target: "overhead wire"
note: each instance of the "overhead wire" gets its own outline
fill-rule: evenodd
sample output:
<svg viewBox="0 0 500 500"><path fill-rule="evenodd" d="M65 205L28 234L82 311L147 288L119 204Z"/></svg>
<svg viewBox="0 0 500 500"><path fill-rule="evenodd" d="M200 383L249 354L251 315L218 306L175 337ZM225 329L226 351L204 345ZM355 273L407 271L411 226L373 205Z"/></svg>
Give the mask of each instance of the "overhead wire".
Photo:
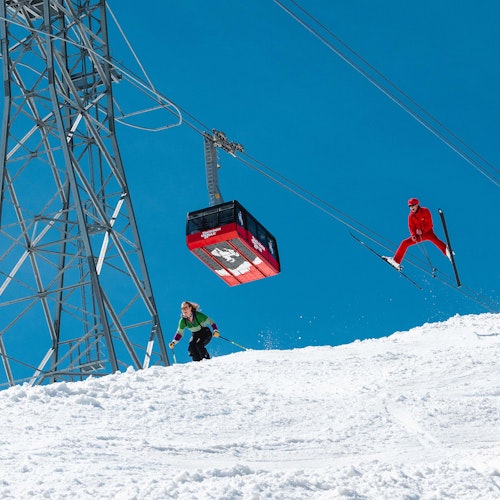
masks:
<svg viewBox="0 0 500 500"><path fill-rule="evenodd" d="M500 187L500 170L480 155L415 101L364 59L324 25L303 8L294 0L288 0L310 19L316 25L351 54L354 58L350 57L307 22L299 15L286 6L281 0L273 0L277 5L312 34L332 51L346 62L405 111L478 171L498 187ZM383 82L389 85L393 90L389 89ZM420 112L427 116L426 119ZM383 81L378 81L376 77Z"/></svg>
<svg viewBox="0 0 500 500"><path fill-rule="evenodd" d="M145 69L132 46L120 24L117 18L112 10L110 4L108 0L106 2L106 7L119 31L126 44L145 77L151 89L156 90L154 85L152 81L149 77Z"/></svg>
<svg viewBox="0 0 500 500"><path fill-rule="evenodd" d="M319 197L255 159L244 153L242 154L249 159L245 160L239 156L235 157L249 167L290 192L337 221L373 242L379 247L392 253L396 245L365 225L336 208L328 202ZM436 279L491 312L496 312L500 311L500 305L493 300L489 299L482 294L464 285L457 289L454 278L434 266L429 267L429 263L417 258L406 257L406 262L432 278Z"/></svg>
<svg viewBox="0 0 500 500"><path fill-rule="evenodd" d="M179 118L178 123L161 127L152 128L144 127L126 122L124 118L118 118L117 121L127 126L143 130L156 131L162 131L173 126L179 126L182 122L182 115L173 103L167 99L164 95L157 91L152 81L139 58L127 36L110 6L109 1L106 2L106 7L133 57L139 67L147 82L147 86L143 86L153 92L153 96L158 98L158 103L160 108L166 109L173 114L171 109L167 109L171 106L164 107L160 101L163 100L173 106ZM159 107L122 115L127 118L135 115L157 110ZM136 80L141 80L137 76ZM131 71L130 74L134 74Z"/></svg>
<svg viewBox="0 0 500 500"><path fill-rule="evenodd" d="M367 226L344 212L336 208L330 203L281 174L245 152L234 155L235 159L280 186L348 228L362 235L385 250L391 252L395 248L395 244ZM408 262L419 270L435 279L439 279L443 284L456 290L454 279L432 266L429 271L428 263L423 263L418 259L407 258ZM175 103L175 108L181 112L183 117L183 123L200 135L204 136L209 127L181 106ZM482 296L473 290L463 286L457 291L493 313L498 305ZM152 84L152 91L159 93ZM130 43L127 39L127 44L132 48ZM295 1L291 0L294 4L298 5ZM134 57L138 57L133 51ZM279 0L274 0L280 4ZM124 31L120 29L124 36Z"/></svg>
<svg viewBox="0 0 500 500"><path fill-rule="evenodd" d="M350 229L357 232L384 249L390 251L395 247L394 243L388 240L378 233L350 216L283 175L244 152L234 155L235 159L277 184ZM107 63L124 74L141 89L150 93L158 99L167 103L166 111L178 116L179 122L188 126L199 135L204 136L207 130L212 130L193 115L180 106L156 89L147 75L142 64L138 61L147 81L145 82L130 70L110 59L106 59ZM465 293L466 288L462 287L459 291L488 310L495 312L497 304L484 298L472 289L468 289L468 294ZM432 276L428 268L417 261L407 259L411 264L425 273ZM440 281L456 290L450 277L440 272ZM51 34L51 37L75 44L88 51L92 51L90 48L72 40L63 39ZM45 32L20 24L24 28L47 35ZM138 58L128 39L127 44L137 60ZM94 53L96 57L102 58L102 54ZM123 37L124 33L120 26L119 30ZM117 24L116 16L112 15Z"/></svg>
<svg viewBox="0 0 500 500"><path fill-rule="evenodd" d="M174 103L168 99L165 95L157 91L152 84L144 70L143 66L139 63L142 70L146 77L147 82L145 82L139 77L109 56L104 56L87 45L76 40L48 33L44 30L37 29L33 25L29 25L21 23L22 15L15 20L0 16L0 19L13 25L24 29L32 33L37 34L55 41L71 44L75 47L87 52L119 73L120 78L124 78L137 89L152 99L156 99L156 101L161 108L178 118L177 123L169 124L156 129L144 128L144 130L153 131L159 131L178 126L182 124L182 115ZM120 119L115 117L116 121L124 125L136 128L142 128L144 127L134 126L129 124ZM25 66L24 64L16 63L19 65ZM60 5L58 8L63 9Z"/></svg>

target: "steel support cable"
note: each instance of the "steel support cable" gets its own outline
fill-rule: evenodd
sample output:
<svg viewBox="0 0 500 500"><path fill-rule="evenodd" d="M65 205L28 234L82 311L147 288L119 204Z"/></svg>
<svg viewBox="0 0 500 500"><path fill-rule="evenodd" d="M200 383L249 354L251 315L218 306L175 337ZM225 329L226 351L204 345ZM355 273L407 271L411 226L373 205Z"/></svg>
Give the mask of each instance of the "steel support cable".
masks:
<svg viewBox="0 0 500 500"><path fill-rule="evenodd" d="M498 187L500 187L500 170L495 167L483 158L418 104L389 80L385 77L350 48L335 35L295 2L294 0L289 0L299 8L331 36L346 48L369 68L389 84L412 104L422 111L435 123L434 125L406 104L391 91L380 83L372 76L355 62L330 42L311 26L288 8L279 0L273 1L288 14L352 67L361 74L405 111L449 147ZM466 151L445 135L448 134L469 151ZM444 131L438 130L440 126Z"/></svg>
<svg viewBox="0 0 500 500"><path fill-rule="evenodd" d="M249 167L313 206L352 230L365 237L380 247L392 253L396 245L358 221L332 206L332 205L299 185L244 153L248 160L246 160L239 156L235 157L240 161ZM436 279L491 312L499 312L499 304L483 296L469 287L463 286L457 290L455 284L455 280L450 276L438 269L435 271L430 270L427 260L424 262L420 259L407 257L405 261L432 278ZM256 162L260 167L255 166Z"/></svg>
<svg viewBox="0 0 500 500"><path fill-rule="evenodd" d="M148 75L144 67L132 46L129 40L117 19L108 2L106 2L106 7L110 14L122 37L143 74L147 82L146 88L152 92L155 97L160 97L168 102L175 107L178 112L179 118L179 123L176 125L180 125L182 120L182 115L174 104L159 92L156 89ZM169 126L160 127L153 129L131 124L126 122L121 119L117 119L118 122L127 126L147 131L161 131L171 127ZM154 108L126 115L128 117L140 114L144 114L145 112L154 111L159 108ZM161 108L162 106L161 102L157 101Z"/></svg>
<svg viewBox="0 0 500 500"><path fill-rule="evenodd" d="M393 252L396 244L385 238L380 234L350 216L301 186L246 153L236 155L235 159L278 185L345 226L363 236L387 251ZM440 276L433 276L426 262L419 262L420 259L407 258L406 261L422 272L439 281L490 311L497 312L498 305L492 301L488 303L487 299L481 299L481 295L473 290L463 286L457 290L453 278L438 270ZM184 117L183 123L202 136L210 128L180 106L176 105L182 112ZM197 125L187 120L186 116L190 117ZM470 290L467 294L466 290Z"/></svg>
<svg viewBox="0 0 500 500"><path fill-rule="evenodd" d="M59 36L40 30L17 21L0 16L1 20L24 29L32 33L70 44L89 53L105 64L118 71L122 77L125 76L127 81L150 98L155 98L160 107L177 117L178 122L155 129L131 125L115 117L116 121L124 125L148 131L160 131L178 126L183 123L183 118L180 110L173 101L169 100L167 97L136 75L133 72L117 62L111 56L105 57L88 46L77 41ZM23 64L23 66L34 69Z"/></svg>
<svg viewBox="0 0 500 500"><path fill-rule="evenodd" d="M190 123L185 124L201 135L203 135L204 131L209 129L192 115L155 88L145 70L118 23L117 26L120 31L138 64L144 74L147 81L145 82L142 78L110 56L106 58L101 54L89 47L76 41L49 33L10 19L0 16L0 19L34 33L48 37L54 40L70 43L76 47L87 51L116 70L126 77L130 83L150 97L152 96L157 98L157 103L162 105L164 109L178 118L178 122L169 126L168 128L178 126L184 123L183 116L189 116L193 121L198 123L204 130L203 130ZM117 119L121 124L135 128L142 128L128 124L127 123ZM143 128L145 131L157 131L149 128ZM33 68L23 65L29 69L33 70ZM111 12L113 19L116 18Z"/></svg>
<svg viewBox="0 0 500 500"><path fill-rule="evenodd" d="M126 44L140 68L149 85L152 90L156 90L152 82L144 68L136 53L128 39L124 31L118 21L111 8L108 0L106 2L106 7L112 17L114 22Z"/></svg>
<svg viewBox="0 0 500 500"><path fill-rule="evenodd" d="M261 162L247 155L250 161L246 161L238 155L237 159L264 176L288 190L293 194L315 207L349 228L361 234L383 248L391 252L395 247L394 243L384 238L378 233L334 207L329 203L268 167ZM182 116L188 116L200 126L198 126L185 119L183 122L203 137L206 131L211 129L194 116L181 107L175 104L170 100L163 96L161 96L173 104ZM478 299L478 294L472 290L471 294L467 295L462 287L461 293L490 310L493 310L491 306ZM425 273L431 276L435 279L435 275L427 269L427 265L421 265L408 259L411 264ZM128 45L133 53L140 67L143 68L117 21L115 21ZM159 94L148 77L145 71L143 71L151 88L155 94ZM445 284L455 289L451 280L447 281L441 277L440 280ZM373 70L392 85L403 95L405 94L373 68ZM408 97L409 100L422 110L439 124L435 119ZM256 163L269 172L268 174L250 162ZM399 101L392 93L388 93L389 97L399 103ZM407 106L402 103L400 105L411 114L413 114ZM341 42L346 47L357 56L348 46ZM435 130L429 123L432 132ZM277 177L282 179L280 182ZM350 64L354 64L347 60ZM436 134L440 133L436 130ZM385 92L385 89L380 89Z"/></svg>
<svg viewBox="0 0 500 500"><path fill-rule="evenodd" d="M236 159L248 166L310 204L344 225L369 239L386 250L392 253L395 244L348 215L314 194L245 153L242 155L247 157L248 161L237 154ZM363 74L375 85L409 113L420 121L418 116L407 106L403 103L390 91L382 87L352 61L339 52L341 57ZM184 118L184 123L204 137L205 131L211 129L180 106L174 105L184 116L188 116L197 126ZM434 278L433 273L429 271L426 264L422 265L407 259L411 264ZM114 20L140 67L144 68L141 64L117 21ZM441 139L439 131L423 120L422 124L428 128ZM394 87L403 95L405 94L373 68L373 70ZM157 92L143 68L144 73L152 91ZM442 278L437 278L444 283L453 288L452 282L448 282ZM484 303L478 301L476 297L469 296L471 299L488 308ZM424 110L414 103L435 121L437 121ZM324 42L334 50L336 50L325 40ZM357 56L357 55L342 42L341 43ZM282 4L278 0L274 0L279 4ZM413 102L408 96L408 101ZM294 4L299 5L291 0Z"/></svg>
<svg viewBox="0 0 500 500"><path fill-rule="evenodd" d="M281 185L296 195L344 224L354 230L360 233L376 243L377 239L368 235L365 231L358 229L361 227L369 231L367 227L352 219L352 224L341 218L350 219L347 215L336 209L333 206L277 173L256 160L247 155L250 160L259 164L275 175L280 177L287 182L288 185L273 178L273 176L254 166L249 162L244 161L240 156L235 157L260 173ZM154 95L160 97L172 105L178 113L183 123L187 125L199 134L203 136L206 130L210 130L210 128L204 124L193 115L179 106L155 89L150 80L145 73L149 86L130 70L125 70L123 66L109 60L105 61L113 67L119 70L133 81L146 90L152 91ZM52 34L48 35L54 39L66 41L91 52L93 51L87 47L72 40L64 39ZM46 33L31 27L16 22L14 23L28 30L41 34L46 35ZM189 116L192 120L202 127L201 128L187 120L181 118L184 116ZM327 210L319 204L309 200L308 197L313 198L328 208ZM94 53L98 58L103 59L102 54ZM342 216L337 216L332 213L332 210L340 214ZM139 66L143 68L142 64L138 62ZM306 194L300 194L298 190L299 190ZM134 52L134 57L137 57Z"/></svg>
<svg viewBox="0 0 500 500"><path fill-rule="evenodd" d="M493 313L500 313L500 304L496 301L494 299L485 297L483 293L478 292L470 287L463 285L457 289L454 277L451 276L438 269L436 271L436 279L437 279L450 288L461 293L466 298L476 303L481 306L486 310ZM428 270L426 274L431 274Z"/></svg>
<svg viewBox="0 0 500 500"><path fill-rule="evenodd" d="M405 257L405 261L433 279L436 279L450 288L461 293L466 298L477 303L479 305L491 312L496 313L500 312L500 304L495 300L486 297L481 293L464 284L459 288L457 290L455 278L450 274L443 271L442 269L435 267L433 271L429 269L429 261L424 262L417 257Z"/></svg>
<svg viewBox="0 0 500 500"><path fill-rule="evenodd" d="M248 155L243 154L248 157L248 161L237 155L236 159L279 185L344 225L362 235L383 248L390 251L395 247L394 243L384 238L379 234L334 207L329 203L322 199ZM203 137L205 132L210 129L199 120L159 92L150 83L150 87L129 70L125 70L123 66L106 59L107 63L124 74L144 89L152 92L157 97L163 99L176 110L180 120L179 125L183 122ZM61 38L50 34L52 38L68 42L94 53L98 58L103 59L102 55L96 53L87 47L74 41ZM407 259L411 264L427 274L431 274L426 268ZM26 26L18 23L14 23L32 31L47 35L47 33ZM188 116L202 128L200 128L182 117ZM349 64L354 65L349 60L339 53ZM453 288L452 284L440 279L444 283ZM169 107L165 110L174 113ZM257 163L261 169L252 163ZM377 82L372 82L378 87ZM274 0L280 5L280 1ZM276 177L282 178L279 181ZM380 241L385 240L386 244ZM328 41L324 41L328 46Z"/></svg>
<svg viewBox="0 0 500 500"><path fill-rule="evenodd" d="M245 153L242 154L250 160L246 161L240 157L236 157L241 161L251 168L274 181L278 184L322 211L326 214L374 242L382 246L387 250L391 249L380 242L384 239L387 245L394 245L392 241L387 240L381 235L342 211L336 208L328 202L279 173L258 160ZM260 168L255 167L256 163ZM265 169L269 174L264 173Z"/></svg>
<svg viewBox="0 0 500 500"><path fill-rule="evenodd" d="M434 122L473 154L487 165L498 173L500 173L500 170L483 157L476 151L469 146L448 128L440 121L420 105L400 88L379 71L365 59L361 56L344 42L327 27L309 13L294 0L289 1L296 6L340 44L350 52L378 76L385 81L413 105L429 117Z"/></svg>

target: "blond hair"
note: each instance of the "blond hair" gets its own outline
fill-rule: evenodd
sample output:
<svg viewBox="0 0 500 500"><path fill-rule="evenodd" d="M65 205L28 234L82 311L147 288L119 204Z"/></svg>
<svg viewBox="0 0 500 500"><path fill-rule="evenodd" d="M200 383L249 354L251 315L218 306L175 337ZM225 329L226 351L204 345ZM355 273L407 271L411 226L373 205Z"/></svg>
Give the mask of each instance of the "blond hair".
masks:
<svg viewBox="0 0 500 500"><path fill-rule="evenodd" d="M201 310L199 304L198 304L194 302L188 301L184 301L181 303L181 307L184 305L188 305L195 311Z"/></svg>

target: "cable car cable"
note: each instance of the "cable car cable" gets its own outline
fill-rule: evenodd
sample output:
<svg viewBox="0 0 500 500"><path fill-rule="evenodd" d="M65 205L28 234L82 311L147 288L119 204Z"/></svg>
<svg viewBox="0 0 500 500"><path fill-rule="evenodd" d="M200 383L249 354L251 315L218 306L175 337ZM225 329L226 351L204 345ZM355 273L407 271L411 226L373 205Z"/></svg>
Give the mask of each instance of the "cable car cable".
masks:
<svg viewBox="0 0 500 500"><path fill-rule="evenodd" d="M267 166L263 163L247 154L247 152L242 154L250 159L247 161L240 157L237 158L251 168L274 181L278 184L306 201L310 204L321 210L331 217L361 234L372 241L380 244L380 240L384 240L383 236L367 227L367 226L353 218L311 192ZM393 242L386 240L387 245L393 245ZM281 181L274 178L273 175L280 178ZM254 163L258 164L261 168L256 167ZM266 170L271 173L265 173L264 170ZM388 246L384 249L389 250ZM299 191L304 193L300 195ZM313 202L309 199L316 200Z"/></svg>
<svg viewBox="0 0 500 500"><path fill-rule="evenodd" d="M279 0L273 0L277 5L311 33L331 50L340 57L398 105L449 147L498 187L500 187L500 170L486 160L417 103L354 51L337 36L305 10L294 0L288 0L297 7L332 37L379 77L386 82L418 110L416 112L392 91L379 82L351 58L336 47L296 13L289 9ZM428 120L418 113L419 109L432 121ZM455 144L452 139L460 144Z"/></svg>
<svg viewBox="0 0 500 500"><path fill-rule="evenodd" d="M362 235L386 250L390 251L395 247L394 243L386 239L380 234L336 208L328 202L315 195L311 192L244 152L239 155L232 154L235 158L260 174L276 183L290 192L344 225ZM183 118L183 123L202 136L211 128L204 124L193 115L161 94L151 84L150 89L158 96L171 102L180 113ZM430 271L426 265L421 265L408 258L408 262L428 275L439 280L446 285L456 290L452 280L442 273L437 277L434 270ZM470 289L470 293L466 293L466 289L458 289L462 294L489 310L494 310L485 300L480 300L480 294ZM399 100L389 91L383 88L366 75L373 83L399 104ZM363 70L353 62L339 53L346 61L364 74ZM403 95L407 96L396 87L373 67L369 66L379 75L397 89ZM429 116L436 121L435 119L408 97L408 99L421 109ZM402 108L413 114L407 106L401 103ZM356 53L341 42L347 48L358 57ZM436 130L431 125L431 131ZM275 0L278 4L283 5L279 1ZM149 83L151 80L146 76ZM190 117L188 121L185 116ZM131 48L130 43L126 41ZM291 0L294 4L299 5ZM142 64L138 65L143 68Z"/></svg>
<svg viewBox="0 0 500 500"><path fill-rule="evenodd" d="M245 160L238 155L236 158L260 174L266 177L305 201L311 205L317 208L342 224L368 239L391 253L396 246L378 233L334 207L329 203L287 178L245 153L242 156L247 156L250 160ZM445 285L459 292L467 298L475 302L491 312L498 312L500 308L498 303L489 300L481 294L466 286L457 289L453 278L436 268L431 263L431 270L428 262L419 263L419 259L407 257L406 261L414 267L418 269L425 274L440 281ZM260 165L260 168L253 164L252 161Z"/></svg>
<svg viewBox="0 0 500 500"><path fill-rule="evenodd" d="M246 153L242 151L241 155L233 155L236 159L279 185L349 228L355 231L389 251L395 247L394 243L386 239L378 233L372 230L365 225L339 210L329 203L282 175ZM193 115L161 94L151 84L150 88L157 95L171 103L176 109L180 111L183 118L183 123L187 125L203 137L210 128L204 124ZM481 300L479 294L473 290L462 287L459 291L465 296L489 310L495 311L485 300ZM408 259L411 264L435 279L434 271L429 272L429 269ZM456 290L450 278L440 277L438 279L446 285ZM198 125L196 125L185 119L186 115ZM406 110L406 106L402 104L404 110ZM242 156L249 158L246 161ZM466 289L471 291L467 294ZM387 94L391 97L391 93Z"/></svg>
<svg viewBox="0 0 500 500"><path fill-rule="evenodd" d="M391 251L390 244L394 249L394 245L379 234L346 214L299 185L245 153L241 153L249 159L245 160L239 155L233 155L238 160L279 185L349 228L357 232L387 250ZM183 123L187 125L199 134L203 136L208 127L195 117L169 99L156 89L146 74L147 84L145 83L131 71L109 59L105 59L105 62L125 75L132 82L136 84L144 90L150 92L161 101L165 101L167 105L165 109L179 118L178 126ZM464 289L460 289L461 293L467 297L490 310L495 311L486 302L478 299L480 295L471 288L468 295ZM104 60L101 54L97 53L77 42L50 34L50 37L71 43L92 53L97 57ZM17 22L9 21L24 28L47 36L47 33ZM431 274L426 268L408 259L411 264L427 274ZM438 278L442 283L455 289L451 282L443 278ZM200 128L184 118L185 115L189 116L192 120L203 128ZM261 168L257 167L254 163L258 164ZM277 4L281 2L275 0ZM138 63L142 69L142 64ZM383 239L387 243L382 243ZM145 130L153 130L145 128ZM134 57L137 58L134 52Z"/></svg>

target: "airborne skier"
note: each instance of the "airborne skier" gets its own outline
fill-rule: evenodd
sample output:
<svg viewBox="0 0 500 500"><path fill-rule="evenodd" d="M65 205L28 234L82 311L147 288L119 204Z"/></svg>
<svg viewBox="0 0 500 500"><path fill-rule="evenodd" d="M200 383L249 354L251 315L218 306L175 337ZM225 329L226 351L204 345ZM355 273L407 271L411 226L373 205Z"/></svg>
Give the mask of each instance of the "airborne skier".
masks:
<svg viewBox="0 0 500 500"><path fill-rule="evenodd" d="M383 259L398 270L402 268L401 263L408 247L417 243L428 240L438 247L441 252L452 261L451 251L446 244L436 236L433 230L433 224L431 212L426 207L421 207L418 199L414 198L409 198L408 203L410 211L408 218L408 225L410 233L410 237L402 241L393 258L384 256Z"/></svg>

